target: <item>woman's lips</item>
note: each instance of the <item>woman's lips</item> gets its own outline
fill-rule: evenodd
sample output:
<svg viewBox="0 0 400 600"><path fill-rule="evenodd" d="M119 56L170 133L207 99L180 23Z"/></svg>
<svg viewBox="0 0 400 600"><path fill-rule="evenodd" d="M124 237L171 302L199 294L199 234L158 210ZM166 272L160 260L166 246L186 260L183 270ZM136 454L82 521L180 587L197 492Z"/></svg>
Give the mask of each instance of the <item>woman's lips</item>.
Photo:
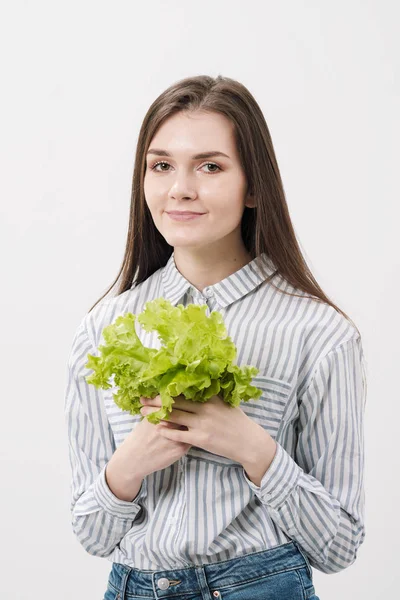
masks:
<svg viewBox="0 0 400 600"><path fill-rule="evenodd" d="M180 221L187 221L196 219L202 216L207 213L199 214L175 214L167 213L169 217L173 220Z"/></svg>

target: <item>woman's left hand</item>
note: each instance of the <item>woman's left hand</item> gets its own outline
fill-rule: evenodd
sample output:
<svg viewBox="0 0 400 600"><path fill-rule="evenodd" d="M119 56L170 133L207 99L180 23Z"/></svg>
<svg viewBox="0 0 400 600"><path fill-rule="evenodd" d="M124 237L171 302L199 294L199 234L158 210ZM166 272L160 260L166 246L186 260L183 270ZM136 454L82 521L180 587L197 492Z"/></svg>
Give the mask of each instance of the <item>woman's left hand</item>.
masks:
<svg viewBox="0 0 400 600"><path fill-rule="evenodd" d="M182 395L174 399L173 409L169 416L168 420L163 420L156 426L162 435L174 441L187 443L201 448L218 455L225 457L242 464L249 464L259 449L260 442L270 435L259 425L249 417L245 413L240 407L234 407L227 403L219 395L213 395L206 403L187 400ZM143 416L153 412L158 411L161 406L161 399L159 395L154 398L140 398L143 405L140 411ZM168 426L169 422L182 426L186 426L188 430L173 429Z"/></svg>

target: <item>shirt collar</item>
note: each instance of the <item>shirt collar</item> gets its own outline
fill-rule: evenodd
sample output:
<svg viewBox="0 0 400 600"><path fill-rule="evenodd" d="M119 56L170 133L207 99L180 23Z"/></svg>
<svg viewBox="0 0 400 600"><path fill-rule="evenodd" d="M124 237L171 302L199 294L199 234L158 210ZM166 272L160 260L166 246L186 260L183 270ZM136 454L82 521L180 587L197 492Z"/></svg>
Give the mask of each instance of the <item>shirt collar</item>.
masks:
<svg viewBox="0 0 400 600"><path fill-rule="evenodd" d="M234 273L219 282L207 287L203 291L203 295L209 294L214 296L219 306L223 308L231 304L251 292L265 280L259 266L262 261L267 276L270 276L276 269L270 258L264 253L251 261ZM174 258L174 253L173 251L162 271L162 278L165 298L169 300L172 304L176 306L186 293L193 289L197 294L201 293L180 273L176 266Z"/></svg>

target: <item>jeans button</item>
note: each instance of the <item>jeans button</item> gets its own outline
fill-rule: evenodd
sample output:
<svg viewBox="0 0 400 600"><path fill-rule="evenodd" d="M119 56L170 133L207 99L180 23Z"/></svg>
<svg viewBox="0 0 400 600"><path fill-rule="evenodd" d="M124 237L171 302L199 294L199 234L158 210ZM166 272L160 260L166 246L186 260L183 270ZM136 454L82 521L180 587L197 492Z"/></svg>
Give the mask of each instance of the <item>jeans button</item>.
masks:
<svg viewBox="0 0 400 600"><path fill-rule="evenodd" d="M157 583L157 584L160 589L165 590L169 588L170 584L168 579L166 578L160 578Z"/></svg>

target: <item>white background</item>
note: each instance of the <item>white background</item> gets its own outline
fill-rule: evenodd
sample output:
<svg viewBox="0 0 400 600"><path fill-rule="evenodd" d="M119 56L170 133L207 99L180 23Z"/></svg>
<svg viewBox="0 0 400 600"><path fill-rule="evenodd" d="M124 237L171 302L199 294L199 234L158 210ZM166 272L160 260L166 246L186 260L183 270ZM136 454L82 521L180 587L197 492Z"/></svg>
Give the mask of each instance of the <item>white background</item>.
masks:
<svg viewBox="0 0 400 600"><path fill-rule="evenodd" d="M396 1L243 1L161 2L11 1L0 4L1 285L1 468L0 595L5 600L101 600L112 563L87 554L75 539L70 525L69 468L63 411L66 361L72 338L80 320L116 277L122 260L127 231L134 154L141 121L150 104L166 87L182 77L201 74L224 75L240 80L256 98L265 114L281 171L292 220L306 260L324 291L353 319L362 333L368 371L368 392L366 414L366 538L352 567L332 576L314 570L315 589L321 600L342 600L395 598L399 588L399 388L396 376L400 366L398 317L400 261L399 242L399 10Z"/></svg>

